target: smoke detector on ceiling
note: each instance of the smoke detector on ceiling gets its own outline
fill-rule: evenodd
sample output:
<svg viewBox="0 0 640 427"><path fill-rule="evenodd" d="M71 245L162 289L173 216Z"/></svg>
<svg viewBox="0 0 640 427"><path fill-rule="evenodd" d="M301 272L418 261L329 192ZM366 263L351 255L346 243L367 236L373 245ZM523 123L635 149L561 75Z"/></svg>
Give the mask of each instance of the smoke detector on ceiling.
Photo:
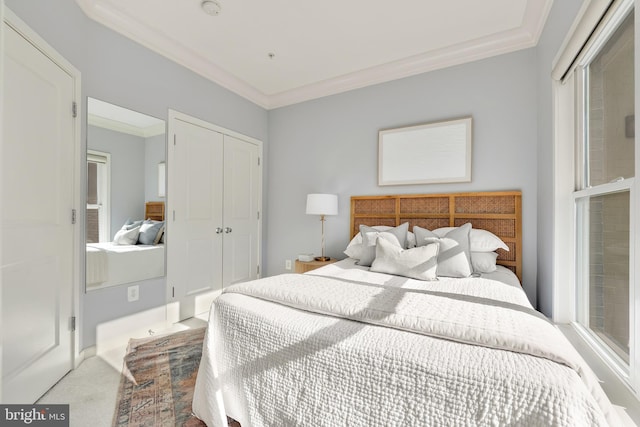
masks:
<svg viewBox="0 0 640 427"><path fill-rule="evenodd" d="M215 16L219 15L221 11L221 6L219 2L215 0L205 0L201 2L201 7L204 12L210 15Z"/></svg>

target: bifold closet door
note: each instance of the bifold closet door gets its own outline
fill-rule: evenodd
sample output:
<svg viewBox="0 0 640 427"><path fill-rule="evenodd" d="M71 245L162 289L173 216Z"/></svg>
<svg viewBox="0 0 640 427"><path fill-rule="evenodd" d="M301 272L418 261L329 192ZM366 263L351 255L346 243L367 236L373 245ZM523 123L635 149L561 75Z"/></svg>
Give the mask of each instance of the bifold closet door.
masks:
<svg viewBox="0 0 640 427"><path fill-rule="evenodd" d="M175 119L174 128L175 141L169 141L169 195L171 199L172 211L167 213L168 227L167 250L167 277L169 289L169 301L179 308L179 320L185 319L209 308L199 306L198 301L209 298L202 296L222 289L222 246L223 234L221 229L223 222L222 202L223 184L223 135L201 126Z"/></svg>
<svg viewBox="0 0 640 427"><path fill-rule="evenodd" d="M259 219L258 215L259 189L259 146L225 134L224 139L224 197L223 207L224 229L225 233L223 241L223 286L254 279L259 276L258 264Z"/></svg>

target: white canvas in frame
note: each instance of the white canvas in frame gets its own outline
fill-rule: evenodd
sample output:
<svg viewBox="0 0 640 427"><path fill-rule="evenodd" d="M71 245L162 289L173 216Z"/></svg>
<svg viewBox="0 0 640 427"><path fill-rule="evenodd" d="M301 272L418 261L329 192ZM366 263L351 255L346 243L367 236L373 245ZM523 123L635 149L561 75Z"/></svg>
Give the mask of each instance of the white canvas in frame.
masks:
<svg viewBox="0 0 640 427"><path fill-rule="evenodd" d="M378 185L389 185L438 183L471 182L472 130L472 117L468 117L459 119L379 131L379 154Z"/></svg>
<svg viewBox="0 0 640 427"><path fill-rule="evenodd" d="M158 197L165 197L166 195L166 163L161 161L158 165Z"/></svg>

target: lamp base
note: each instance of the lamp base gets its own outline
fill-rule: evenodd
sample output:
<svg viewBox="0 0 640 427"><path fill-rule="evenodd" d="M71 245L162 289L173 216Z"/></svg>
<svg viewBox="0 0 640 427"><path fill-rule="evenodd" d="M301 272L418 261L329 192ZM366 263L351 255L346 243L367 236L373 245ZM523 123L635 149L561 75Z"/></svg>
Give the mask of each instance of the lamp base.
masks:
<svg viewBox="0 0 640 427"><path fill-rule="evenodd" d="M320 256L322 257L315 257L315 260L318 261L328 261L332 258L328 257L324 257Z"/></svg>

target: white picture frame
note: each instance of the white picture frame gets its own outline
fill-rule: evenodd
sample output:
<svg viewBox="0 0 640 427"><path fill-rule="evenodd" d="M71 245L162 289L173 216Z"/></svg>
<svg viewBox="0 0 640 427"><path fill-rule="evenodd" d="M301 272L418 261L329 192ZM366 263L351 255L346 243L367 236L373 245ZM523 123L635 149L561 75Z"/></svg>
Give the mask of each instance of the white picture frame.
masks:
<svg viewBox="0 0 640 427"><path fill-rule="evenodd" d="M166 163L161 161L158 165L158 197L162 198L166 196Z"/></svg>
<svg viewBox="0 0 640 427"><path fill-rule="evenodd" d="M378 176L378 186L395 185L471 182L472 138L472 117L463 118L379 131Z"/></svg>

